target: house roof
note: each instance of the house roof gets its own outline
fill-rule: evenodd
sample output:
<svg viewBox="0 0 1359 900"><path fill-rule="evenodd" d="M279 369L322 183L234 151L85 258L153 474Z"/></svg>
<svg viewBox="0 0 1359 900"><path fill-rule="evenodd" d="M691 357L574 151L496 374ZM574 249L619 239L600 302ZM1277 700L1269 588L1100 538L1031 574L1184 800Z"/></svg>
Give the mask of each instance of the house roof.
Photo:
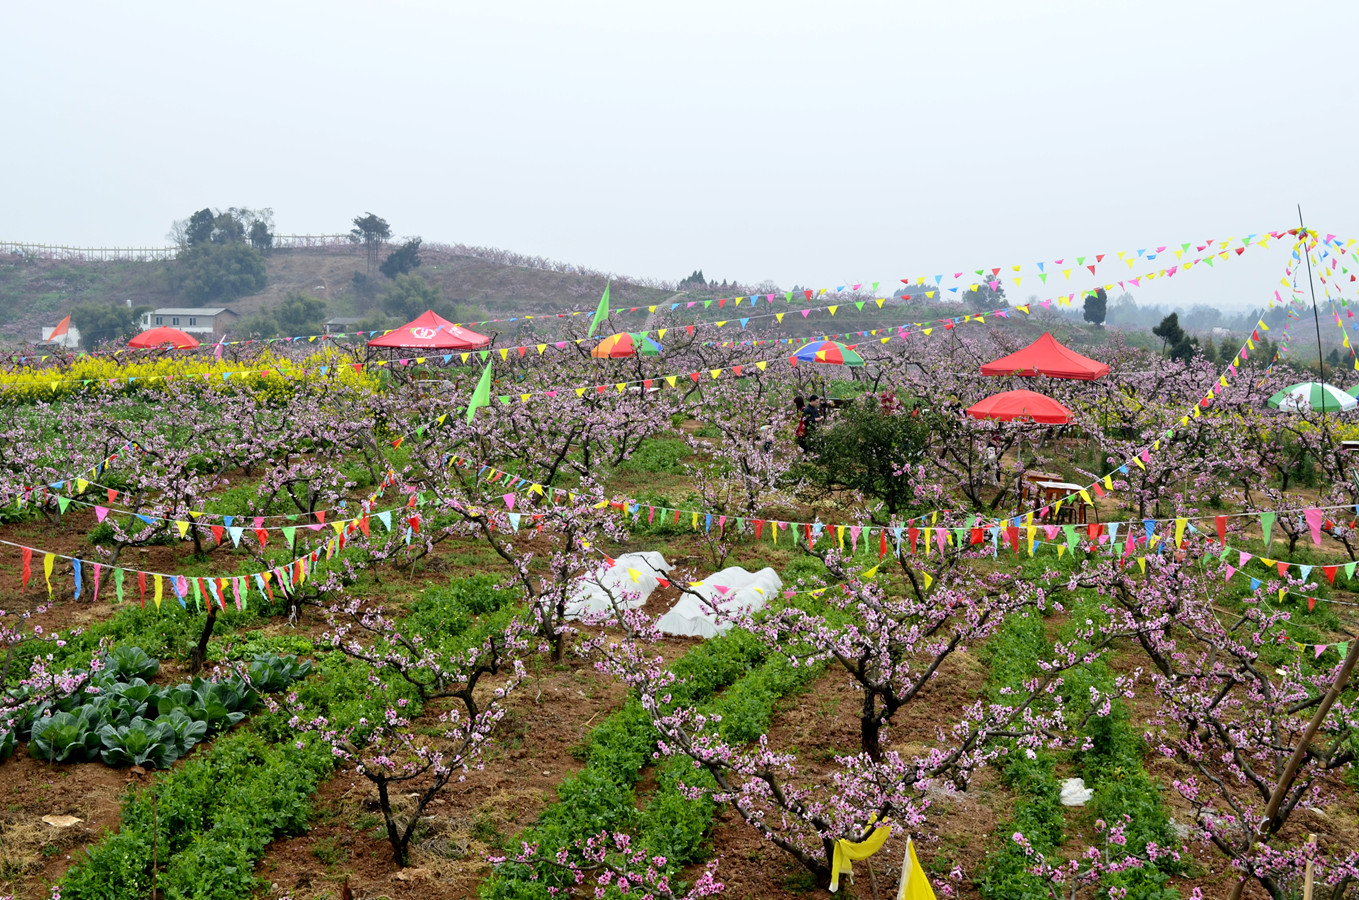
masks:
<svg viewBox="0 0 1359 900"><path fill-rule="evenodd" d="M223 313L230 313L234 315L240 315L231 308L159 308L151 311L150 315L180 315L214 317Z"/></svg>

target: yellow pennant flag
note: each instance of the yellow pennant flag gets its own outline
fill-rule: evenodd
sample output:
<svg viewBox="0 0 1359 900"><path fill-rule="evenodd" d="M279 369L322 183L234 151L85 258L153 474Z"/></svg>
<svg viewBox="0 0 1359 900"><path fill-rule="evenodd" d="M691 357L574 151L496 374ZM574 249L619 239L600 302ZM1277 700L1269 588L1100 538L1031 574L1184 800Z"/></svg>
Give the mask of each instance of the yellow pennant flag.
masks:
<svg viewBox="0 0 1359 900"><path fill-rule="evenodd" d="M908 842L901 869L901 874L895 900L937 900L923 869L917 858L912 840L908 837Z"/></svg>
<svg viewBox="0 0 1359 900"><path fill-rule="evenodd" d="M767 365L767 361L760 361L756 363L758 370L764 371Z"/></svg>
<svg viewBox="0 0 1359 900"><path fill-rule="evenodd" d="M50 598L52 597L53 593L51 578L55 561L55 554L49 553L44 555L43 565L45 578Z"/></svg>
<svg viewBox="0 0 1359 900"><path fill-rule="evenodd" d="M1187 518L1180 517L1176 518L1174 536L1176 546L1181 547L1183 543L1183 537L1187 524Z"/></svg>
<svg viewBox="0 0 1359 900"><path fill-rule="evenodd" d="M666 376L665 381L666 379L667 384L672 388L676 386L676 380L677 376Z"/></svg>
<svg viewBox="0 0 1359 900"><path fill-rule="evenodd" d="M163 581L161 575L154 575L154 593L153 598L156 609L159 610L163 595Z"/></svg>
<svg viewBox="0 0 1359 900"><path fill-rule="evenodd" d="M179 532L181 539L185 538L190 525L187 521L177 520L175 524Z"/></svg>

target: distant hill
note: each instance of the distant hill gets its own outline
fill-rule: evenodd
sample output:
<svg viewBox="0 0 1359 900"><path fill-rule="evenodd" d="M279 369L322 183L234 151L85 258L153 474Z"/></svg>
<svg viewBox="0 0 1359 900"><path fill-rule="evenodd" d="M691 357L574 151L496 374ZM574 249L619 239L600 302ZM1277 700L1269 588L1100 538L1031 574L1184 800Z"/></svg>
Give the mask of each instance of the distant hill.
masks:
<svg viewBox="0 0 1359 900"><path fill-rule="evenodd" d="M186 305L170 288L169 261L68 261L0 254L0 339L36 341L42 325L52 325L77 305L93 302L159 306ZM603 273L492 249L434 244L420 248L423 264L413 272L442 289L444 297L495 317L504 314L593 310L609 278ZM870 293L819 296L812 300L751 306L679 310L682 320L709 321L780 312L787 313L781 326L772 319L754 319L747 334L729 326L722 333L724 338L767 336L772 332L809 336L886 328L916 321L927 321L974 311L956 303L913 303L892 299L881 310L871 301L858 311L854 300L870 301ZM267 286L262 292L228 304L244 317L264 308L276 307L289 292L303 292L326 301L328 316L364 316L373 305L354 284L354 274L365 272L365 255L359 245L340 243L325 247L274 250L267 258ZM685 291L661 282L615 279L610 290L612 309L746 295L751 288L733 285L722 289L685 284ZM1107 334L1037 308L1030 317L1016 312L1004 327L1019 341L1051 329L1061 340L1083 347L1104 342ZM841 304L834 318L820 312L806 319L794 312L802 306L821 307L831 303ZM646 316L615 321L622 327L645 329ZM375 272L372 294L380 295L392 282Z"/></svg>
<svg viewBox="0 0 1359 900"><path fill-rule="evenodd" d="M186 305L170 288L170 261L69 261L0 254L0 337L23 340L36 340L41 325L52 325L77 305L93 302L159 306ZM575 268L490 250L426 245L420 253L424 264L413 272L442 288L445 297L493 312L541 312L593 308L609 279L601 272L561 270ZM325 300L329 315L363 315L363 299L353 285L354 274L365 270L364 252L360 246L343 244L334 247L274 250L267 258L267 287L261 292L228 304L244 316L278 304L285 295L296 290ZM625 279L613 281L611 295L613 306L655 304L678 294L662 285L642 285ZM380 294L390 282L374 272L375 290Z"/></svg>

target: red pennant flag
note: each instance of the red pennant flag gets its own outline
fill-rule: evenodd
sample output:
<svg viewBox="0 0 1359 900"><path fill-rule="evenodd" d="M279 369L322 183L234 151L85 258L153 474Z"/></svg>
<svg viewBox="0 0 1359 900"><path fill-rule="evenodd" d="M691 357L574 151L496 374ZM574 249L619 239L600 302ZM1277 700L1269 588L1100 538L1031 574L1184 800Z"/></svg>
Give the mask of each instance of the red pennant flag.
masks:
<svg viewBox="0 0 1359 900"><path fill-rule="evenodd" d="M1289 564L1285 562L1278 562L1277 567L1280 577L1286 577Z"/></svg>
<svg viewBox="0 0 1359 900"><path fill-rule="evenodd" d="M21 552L22 560L21 590L26 588L31 576L31 570L32 548L24 547Z"/></svg>
<svg viewBox="0 0 1359 900"><path fill-rule="evenodd" d="M315 512L315 516L319 524L325 524L325 517L326 513L323 509Z"/></svg>
<svg viewBox="0 0 1359 900"><path fill-rule="evenodd" d="M140 594L140 603L143 610L145 606L146 584L146 572L138 572L138 583Z"/></svg>
<svg viewBox="0 0 1359 900"><path fill-rule="evenodd" d="M217 544L221 545L223 541L224 531L224 527L217 525L212 525L210 529Z"/></svg>
<svg viewBox="0 0 1359 900"><path fill-rule="evenodd" d="M262 528L258 528L253 530L262 548L267 545L267 531Z"/></svg>
<svg viewBox="0 0 1359 900"><path fill-rule="evenodd" d="M755 531L758 540L761 536L763 527L765 523L764 520L758 520L754 520ZM678 521L678 511L676 514L676 521Z"/></svg>
<svg viewBox="0 0 1359 900"><path fill-rule="evenodd" d="M1219 538L1219 542L1225 546L1225 540L1227 524L1227 517L1220 515L1215 517L1215 523L1217 534Z"/></svg>
<svg viewBox="0 0 1359 900"><path fill-rule="evenodd" d="M1336 566L1323 566L1323 571L1329 582L1333 586L1338 567Z"/></svg>
<svg viewBox="0 0 1359 900"><path fill-rule="evenodd" d="M886 536L886 529L882 529L880 533L880 559L885 558L888 548Z"/></svg>
<svg viewBox="0 0 1359 900"><path fill-rule="evenodd" d="M1308 596L1308 609L1310 613L1314 609L1317 598L1313 596Z"/></svg>

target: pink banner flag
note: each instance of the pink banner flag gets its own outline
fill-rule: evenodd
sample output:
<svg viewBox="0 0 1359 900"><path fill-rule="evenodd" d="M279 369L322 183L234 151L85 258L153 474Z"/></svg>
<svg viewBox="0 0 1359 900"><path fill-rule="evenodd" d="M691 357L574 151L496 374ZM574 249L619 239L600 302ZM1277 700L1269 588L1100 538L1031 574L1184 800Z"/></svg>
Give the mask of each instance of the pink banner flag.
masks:
<svg viewBox="0 0 1359 900"><path fill-rule="evenodd" d="M1310 529L1313 540L1315 544L1320 545L1321 541L1322 528L1325 520L1325 516L1322 510L1314 508L1305 509L1304 515Z"/></svg>

